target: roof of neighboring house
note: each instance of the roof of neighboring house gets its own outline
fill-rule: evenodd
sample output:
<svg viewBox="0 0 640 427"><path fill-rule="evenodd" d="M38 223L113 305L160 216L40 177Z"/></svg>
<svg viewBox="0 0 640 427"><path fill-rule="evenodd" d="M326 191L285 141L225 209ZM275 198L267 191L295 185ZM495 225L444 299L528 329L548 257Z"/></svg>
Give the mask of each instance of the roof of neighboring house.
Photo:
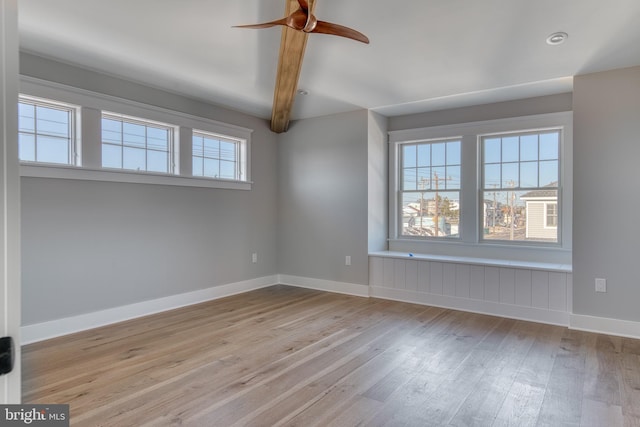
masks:
<svg viewBox="0 0 640 427"><path fill-rule="evenodd" d="M537 198L546 198L557 199L557 191L558 181L550 183L544 188L530 191L521 196L520 199L524 200L528 199Z"/></svg>

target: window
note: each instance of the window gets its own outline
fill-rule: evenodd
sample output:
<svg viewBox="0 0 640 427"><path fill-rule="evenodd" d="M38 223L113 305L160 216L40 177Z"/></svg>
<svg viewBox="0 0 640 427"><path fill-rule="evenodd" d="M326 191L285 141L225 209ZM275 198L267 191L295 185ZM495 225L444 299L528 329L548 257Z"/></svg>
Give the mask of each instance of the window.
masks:
<svg viewBox="0 0 640 427"><path fill-rule="evenodd" d="M19 128L20 170L21 176L44 178L69 179L240 190L251 190L251 143L252 129L216 121L212 119L63 85L22 76L19 104ZM195 150L192 144L199 145Z"/></svg>
<svg viewBox="0 0 640 427"><path fill-rule="evenodd" d="M561 133L559 129L551 130L482 136L482 198L483 224L482 239L488 240L542 242L558 242L558 221L559 156Z"/></svg>
<svg viewBox="0 0 640 427"><path fill-rule="evenodd" d="M244 155L245 145L243 141L229 138L206 132L194 130L192 140L192 172L193 176L207 177L221 179L240 181L245 181L245 176Z"/></svg>
<svg viewBox="0 0 640 427"><path fill-rule="evenodd" d="M555 263L559 260L570 263L572 236L571 219L573 215L573 171L572 112L555 113L389 131L389 171L388 250L401 253L420 253L451 257L475 257L500 260L519 260Z"/></svg>
<svg viewBox="0 0 640 427"><path fill-rule="evenodd" d="M545 205L546 209L546 221L545 226L549 228L553 228L557 227L558 223L558 216L557 203L549 203Z"/></svg>
<svg viewBox="0 0 640 427"><path fill-rule="evenodd" d="M410 237L459 238L461 169L461 140L450 140L448 141L430 141L401 144L400 214L400 235Z"/></svg>
<svg viewBox="0 0 640 427"><path fill-rule="evenodd" d="M108 168L123 169L146 172L154 172L168 174L174 173L173 144L175 131L175 127L167 124L111 113L102 113L102 167Z"/></svg>
<svg viewBox="0 0 640 427"><path fill-rule="evenodd" d="M33 162L72 165L76 164L75 124L77 107L53 101L23 96L19 97L19 118L18 122L19 130L19 159L24 162Z"/></svg>

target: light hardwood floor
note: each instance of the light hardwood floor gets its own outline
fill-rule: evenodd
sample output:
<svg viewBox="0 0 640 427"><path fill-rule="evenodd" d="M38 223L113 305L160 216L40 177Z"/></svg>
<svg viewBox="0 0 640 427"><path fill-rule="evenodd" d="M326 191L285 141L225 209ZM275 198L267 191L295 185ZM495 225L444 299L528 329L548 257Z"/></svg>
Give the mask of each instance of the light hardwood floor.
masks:
<svg viewBox="0 0 640 427"><path fill-rule="evenodd" d="M70 403L72 425L79 426L356 426L640 426L640 341L575 331L559 327L424 306L326 293L284 286L277 286L26 346L23 353L24 403Z"/></svg>

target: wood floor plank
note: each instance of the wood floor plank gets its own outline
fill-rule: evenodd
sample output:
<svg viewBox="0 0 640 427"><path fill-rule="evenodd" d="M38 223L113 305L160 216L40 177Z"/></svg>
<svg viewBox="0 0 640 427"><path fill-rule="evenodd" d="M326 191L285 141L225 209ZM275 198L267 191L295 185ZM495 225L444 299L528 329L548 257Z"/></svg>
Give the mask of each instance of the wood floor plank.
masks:
<svg viewBox="0 0 640 427"><path fill-rule="evenodd" d="M640 426L640 341L569 330L565 328L385 300L354 297L286 286L276 286L29 345L23 348L23 402L28 403L69 403L72 426L296 426L525 426Z"/></svg>

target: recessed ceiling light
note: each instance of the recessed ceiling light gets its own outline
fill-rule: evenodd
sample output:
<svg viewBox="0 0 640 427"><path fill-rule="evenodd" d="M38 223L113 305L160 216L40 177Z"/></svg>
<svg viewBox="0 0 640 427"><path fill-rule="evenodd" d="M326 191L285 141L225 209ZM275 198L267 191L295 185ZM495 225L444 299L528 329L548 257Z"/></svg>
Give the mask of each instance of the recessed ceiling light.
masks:
<svg viewBox="0 0 640 427"><path fill-rule="evenodd" d="M309 94L308 91L302 89L298 89L297 92L298 96L299 95L305 96Z"/></svg>
<svg viewBox="0 0 640 427"><path fill-rule="evenodd" d="M557 45L561 44L566 41L567 37L568 39L568 34L564 32L555 32L547 37L546 42L550 45Z"/></svg>

